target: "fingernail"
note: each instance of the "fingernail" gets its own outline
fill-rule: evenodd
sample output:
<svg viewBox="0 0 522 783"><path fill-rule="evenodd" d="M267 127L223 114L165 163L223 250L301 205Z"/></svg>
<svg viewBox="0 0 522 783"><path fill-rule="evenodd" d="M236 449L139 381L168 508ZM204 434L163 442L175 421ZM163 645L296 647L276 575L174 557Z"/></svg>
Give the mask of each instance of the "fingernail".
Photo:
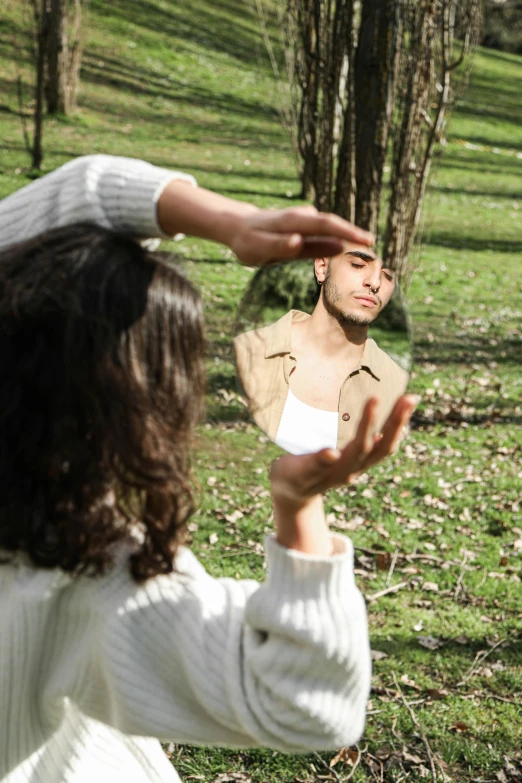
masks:
<svg viewBox="0 0 522 783"><path fill-rule="evenodd" d="M375 235L371 233L361 229L360 231L362 236L368 243L372 245L375 244L376 239Z"/></svg>
<svg viewBox="0 0 522 783"><path fill-rule="evenodd" d="M292 234L288 240L288 244L291 249L296 249L301 244L302 238L300 234Z"/></svg>

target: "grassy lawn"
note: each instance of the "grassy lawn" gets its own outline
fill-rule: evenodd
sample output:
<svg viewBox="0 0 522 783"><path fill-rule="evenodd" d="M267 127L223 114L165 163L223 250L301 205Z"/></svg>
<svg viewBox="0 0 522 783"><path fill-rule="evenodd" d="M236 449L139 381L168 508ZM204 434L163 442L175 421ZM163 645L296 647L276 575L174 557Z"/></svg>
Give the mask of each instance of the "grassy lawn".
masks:
<svg viewBox="0 0 522 783"><path fill-rule="evenodd" d="M471 83L451 124L449 142L435 168L425 212L423 240L408 297L414 341L412 388L424 396L410 435L399 454L351 486L326 498L331 526L348 532L357 548L357 579L369 602L371 639L375 654L373 687L365 738L329 768L334 755L289 756L264 750L241 751L175 746L166 749L185 780L295 783L321 780L390 781L435 779L458 781L517 781L522 771L522 482L521 273L522 157L521 58L483 50L477 55ZM189 4L163 0L92 0L87 18L84 65L78 111L70 118L48 121L44 134L45 168L48 172L74 156L95 151L132 156L195 174L201 185L266 206L293 204L299 189L289 142L278 122L276 92L260 34L245 2L196 0ZM251 423L236 394L230 339L235 310L252 272L237 265L225 249L188 239L169 247L183 258L188 273L200 286L206 302L209 344L208 417L199 434L197 473L202 488L201 507L190 525L193 547L212 575L263 578L260 542L271 524L266 467L278 451ZM17 106L15 60L27 78L27 52L18 0L4 0L0 30L0 198L30 181ZM379 598L374 595L394 585L398 589Z"/></svg>

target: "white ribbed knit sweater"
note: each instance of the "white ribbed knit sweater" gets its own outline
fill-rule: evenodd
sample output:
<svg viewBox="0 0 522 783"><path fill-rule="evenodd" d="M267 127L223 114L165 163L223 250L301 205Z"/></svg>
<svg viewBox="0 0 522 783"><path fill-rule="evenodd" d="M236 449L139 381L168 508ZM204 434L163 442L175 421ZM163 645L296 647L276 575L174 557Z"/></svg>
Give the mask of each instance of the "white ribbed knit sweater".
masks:
<svg viewBox="0 0 522 783"><path fill-rule="evenodd" d="M265 745L288 752L351 745L361 735L370 681L370 660L365 605L354 583L351 542L337 536L332 558L315 558L281 548L272 538L266 541L268 566L266 583L211 578L188 549L180 549L174 575L153 578L140 587L130 577L127 564L130 548L121 547L115 567L103 578L70 577L60 571L34 568L22 554L11 563L0 565L0 780L4 783L103 783L110 780L132 783L164 783L179 780L156 738L181 742L242 746ZM142 236L162 236L156 223L155 202L165 184L177 174L126 159L95 156L76 160L0 203L0 247L58 225L86 220Z"/></svg>
<svg viewBox="0 0 522 783"><path fill-rule="evenodd" d="M0 249L54 228L81 222L91 223L139 237L164 237L157 223L156 203L166 184L174 179L182 179L195 184L194 178L189 175L160 168L139 160L105 155L92 155L77 158L40 179L33 182L0 202Z"/></svg>

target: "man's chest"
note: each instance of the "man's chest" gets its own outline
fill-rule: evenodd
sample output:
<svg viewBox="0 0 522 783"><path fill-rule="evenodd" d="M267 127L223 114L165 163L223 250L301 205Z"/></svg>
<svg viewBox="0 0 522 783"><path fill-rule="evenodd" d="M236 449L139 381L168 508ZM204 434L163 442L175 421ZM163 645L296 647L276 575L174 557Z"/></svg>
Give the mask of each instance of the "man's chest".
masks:
<svg viewBox="0 0 522 783"><path fill-rule="evenodd" d="M297 355L293 366L289 374L289 385L294 395L304 403L313 407L328 411L338 411L341 390L348 376L357 368L346 363L318 361L302 355Z"/></svg>

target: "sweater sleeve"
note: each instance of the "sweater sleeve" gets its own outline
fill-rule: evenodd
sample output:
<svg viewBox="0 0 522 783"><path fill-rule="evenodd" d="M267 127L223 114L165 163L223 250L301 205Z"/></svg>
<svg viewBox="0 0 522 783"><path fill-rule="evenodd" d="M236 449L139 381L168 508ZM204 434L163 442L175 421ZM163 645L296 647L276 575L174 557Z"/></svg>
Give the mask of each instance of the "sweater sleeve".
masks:
<svg viewBox="0 0 522 783"><path fill-rule="evenodd" d="M227 579L213 580L187 550L180 560L178 574L152 579L117 605L103 627L101 655L99 651L100 631L94 631L89 637L98 641L90 670L76 684L74 699L83 711L125 733L184 742L245 747L261 745L292 752L351 745L362 735L371 674L369 642L364 601L354 582L352 544L347 538L335 537L336 554L329 558L316 558L282 548L270 537L266 543L268 570L265 584Z"/></svg>
<svg viewBox="0 0 522 783"><path fill-rule="evenodd" d="M82 222L95 224L141 238L165 237L157 223L156 206L159 197L165 186L173 179L182 179L196 185L195 179L189 175L156 167L141 160L105 155L90 155L75 159L21 189L0 202L0 249L35 236L51 229Z"/></svg>

